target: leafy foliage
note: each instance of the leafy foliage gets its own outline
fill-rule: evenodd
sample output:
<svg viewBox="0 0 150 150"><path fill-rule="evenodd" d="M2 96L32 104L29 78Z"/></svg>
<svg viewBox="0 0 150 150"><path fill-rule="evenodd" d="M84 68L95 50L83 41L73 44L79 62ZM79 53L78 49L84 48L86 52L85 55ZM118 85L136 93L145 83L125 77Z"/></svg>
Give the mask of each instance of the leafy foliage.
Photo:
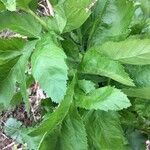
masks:
<svg viewBox="0 0 150 150"><path fill-rule="evenodd" d="M65 58L66 58L65 54L59 46L57 46L57 45L51 36L51 35L48 34L41 38L41 40L37 43L36 50L33 54L31 60L32 68L32 72L35 79L35 80L39 82L41 86L49 97L51 97L53 101L58 102L60 102L63 98L65 94L66 90L67 70L67 66L65 62Z"/></svg>
<svg viewBox="0 0 150 150"><path fill-rule="evenodd" d="M119 123L118 116L115 112L105 112L101 111L97 110L99 111L91 111L85 115L84 121L85 119L85 124L88 135L88 139L91 149L123 149L123 145L124 141L123 133L121 127Z"/></svg>
<svg viewBox="0 0 150 150"><path fill-rule="evenodd" d="M27 128L23 123L14 118L8 118L4 126L4 130L5 134L18 142L26 145L25 149L38 150L119 150L133 149L145 150L145 141L148 140L150 133L150 93L150 9L149 0L50 0L45 1L44 6L33 0L0 0L0 35L8 32L11 35L0 36L0 111L10 109L23 101L26 110L30 116L32 94L37 94L36 100L40 101L42 119L37 123ZM37 86L35 93L28 93L32 88ZM43 7L41 12L40 7Z"/></svg>

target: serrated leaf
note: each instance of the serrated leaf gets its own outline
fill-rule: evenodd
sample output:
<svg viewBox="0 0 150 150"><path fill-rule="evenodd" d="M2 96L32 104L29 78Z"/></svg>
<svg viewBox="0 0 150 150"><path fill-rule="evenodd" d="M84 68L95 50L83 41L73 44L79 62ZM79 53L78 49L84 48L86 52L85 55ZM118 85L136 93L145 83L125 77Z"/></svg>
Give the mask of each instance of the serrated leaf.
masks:
<svg viewBox="0 0 150 150"><path fill-rule="evenodd" d="M87 141L87 137L85 129L83 122L83 121L79 115L75 107L74 108L73 104L68 114L65 118L61 125L60 125L44 139L42 144L41 145L40 150L47 149L52 150L56 149L63 150L69 149L70 150L80 150L78 149L87 150L88 148Z"/></svg>
<svg viewBox="0 0 150 150"><path fill-rule="evenodd" d="M86 52L86 53L81 64L81 69L80 67L82 73L92 74L99 75L103 76L108 77L121 83L126 85L133 86L134 86L134 84L129 76L125 71L123 67L119 62L115 61L112 60L107 57L103 56L102 54L97 51L97 48L93 48Z"/></svg>
<svg viewBox="0 0 150 150"><path fill-rule="evenodd" d="M0 103L1 103L6 107L8 107L12 98L16 91L16 82L20 83L21 92L25 103L28 104L28 102L26 90L26 86L25 71L28 60L29 57L34 47L36 42L35 41L31 42L26 42L19 39L14 39L8 40L4 39L3 41L1 38L0 43L1 47L0 54L0 77L1 81L0 82Z"/></svg>
<svg viewBox="0 0 150 150"><path fill-rule="evenodd" d="M60 135L60 150L67 150L65 149L72 150L77 150L81 149L83 150L87 150L88 148L87 140L85 128L82 120L77 111L78 110L71 110L68 115L63 122Z"/></svg>
<svg viewBox="0 0 150 150"><path fill-rule="evenodd" d="M118 89L108 86L106 87L101 88L91 91L90 93L86 94L82 92L77 90L75 96L77 106L87 109L92 110L92 109L99 110L97 109L106 111L111 110L121 110L121 109L129 107L131 105L129 100L125 94Z"/></svg>
<svg viewBox="0 0 150 150"><path fill-rule="evenodd" d="M41 135L46 133L47 134L51 133L57 126L58 125L61 123L67 114L68 112L73 99L74 93L74 88L76 80L75 77L74 77L72 81L68 87L66 94L63 101L60 104L55 110L53 113L50 113L48 114L46 119L29 134L32 136Z"/></svg>
<svg viewBox="0 0 150 150"><path fill-rule="evenodd" d="M150 65L139 66L137 65L138 66L132 65L126 65L125 70L126 68L126 70L130 75L133 80L134 78L134 83L135 83L137 87L150 87Z"/></svg>
<svg viewBox="0 0 150 150"><path fill-rule="evenodd" d="M139 88L134 88L122 89L122 90L126 95L130 97L134 97L146 99L150 99L150 87L143 87Z"/></svg>
<svg viewBox="0 0 150 150"><path fill-rule="evenodd" d="M7 10L12 11L16 11L16 0L1 0L4 4Z"/></svg>
<svg viewBox="0 0 150 150"><path fill-rule="evenodd" d="M149 116L150 112L150 99L141 99L137 98L135 101L134 106L135 104L135 109L138 114L143 117L145 117L149 119L150 119L150 114Z"/></svg>
<svg viewBox="0 0 150 150"><path fill-rule="evenodd" d="M120 122L118 118L118 114L115 112L109 111L111 112L97 111L92 111L88 112L84 119L86 130L88 135L88 139L89 149L94 150L94 149L108 150L123 150L124 142L124 138L122 129L120 125Z"/></svg>
<svg viewBox="0 0 150 150"><path fill-rule="evenodd" d="M0 22L1 20L0 27L0 31L5 29L9 29L22 35L24 35L30 37L38 37L41 32L42 27L41 26L34 17L28 14L23 14L25 13L20 14L15 12L2 12L4 13L0 13Z"/></svg>
<svg viewBox="0 0 150 150"><path fill-rule="evenodd" d="M119 42L108 42L104 44L100 47L99 46L99 51L103 52L103 54L114 60L117 60L121 62L122 63L126 64L141 65L150 64L150 39L127 39L127 40Z"/></svg>
<svg viewBox="0 0 150 150"><path fill-rule="evenodd" d="M50 98L55 102L59 103L64 97L66 91L67 77L67 69L68 69L65 61L66 57L66 56L62 49L57 44L54 40L51 34L45 34L37 44L36 49L32 56L31 60L32 66L32 72L34 77L36 81L38 81L41 87L46 93L48 97L52 97Z"/></svg>
<svg viewBox="0 0 150 150"><path fill-rule="evenodd" d="M60 125L49 134L47 135L46 136L42 142L39 148L39 150L48 150L46 149L51 150L55 150L60 149L59 138L61 125Z"/></svg>
<svg viewBox="0 0 150 150"><path fill-rule="evenodd" d="M95 16L94 16L92 21L94 22L91 30L90 37L90 41L89 39L90 45L96 45L103 44L103 42L111 40L118 40L123 39L129 34L129 30L128 28L130 24L132 17L134 13L134 9L133 2L129 0L100 0L96 3L98 3L96 7L96 12L94 12Z"/></svg>

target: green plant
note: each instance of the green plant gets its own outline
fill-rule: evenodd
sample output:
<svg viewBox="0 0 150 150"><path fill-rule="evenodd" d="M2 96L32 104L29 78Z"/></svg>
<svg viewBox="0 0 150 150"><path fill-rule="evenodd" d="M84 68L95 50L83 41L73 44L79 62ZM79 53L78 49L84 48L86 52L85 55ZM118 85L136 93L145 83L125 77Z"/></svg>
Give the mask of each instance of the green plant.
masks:
<svg viewBox="0 0 150 150"><path fill-rule="evenodd" d="M27 143L27 149L53 150L57 149L64 150L85 150L89 149L104 150L120 150L125 149L140 150L145 149L145 141L149 138L150 132L150 47L150 5L149 0L94 0L52 0L53 9L48 7L49 16L40 16L36 14L38 2L34 0L1 0L0 5L0 30L10 29L15 36L0 39L0 102L1 110L8 109L19 103L14 97L21 96L28 113L30 110L29 96L27 90L34 82L38 82L39 86L45 93L48 100L47 106L48 110L43 112L43 120L32 127L27 128L20 122L12 118L8 119L5 125L5 133L20 143ZM29 69L31 65L31 74Z"/></svg>

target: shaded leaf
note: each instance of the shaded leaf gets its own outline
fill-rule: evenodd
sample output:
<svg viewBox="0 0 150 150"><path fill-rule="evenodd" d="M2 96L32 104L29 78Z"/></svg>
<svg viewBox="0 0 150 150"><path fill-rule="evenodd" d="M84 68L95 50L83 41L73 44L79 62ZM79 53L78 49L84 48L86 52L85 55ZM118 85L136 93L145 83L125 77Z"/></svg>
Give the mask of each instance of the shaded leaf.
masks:
<svg viewBox="0 0 150 150"><path fill-rule="evenodd" d="M29 135L33 136L51 133L57 126L58 125L61 123L67 114L68 112L73 99L75 82L75 77L74 77L71 83L68 88L65 96L64 99L56 109L53 113L49 113L44 121L32 131Z"/></svg>
<svg viewBox="0 0 150 150"><path fill-rule="evenodd" d="M134 83L135 83L137 87L150 87L150 65L139 66L131 65L127 65L125 68L126 70L130 75L133 80L134 78Z"/></svg>
<svg viewBox="0 0 150 150"><path fill-rule="evenodd" d="M133 150L145 150L145 143L146 139L145 135L140 132L141 131L135 130L136 131L129 129L131 130L127 130L127 132L126 132L129 143L130 148Z"/></svg>
<svg viewBox="0 0 150 150"><path fill-rule="evenodd" d="M130 97L134 97L146 99L150 99L150 87L143 87L139 88L134 88L122 89L122 90L126 95Z"/></svg>
<svg viewBox="0 0 150 150"><path fill-rule="evenodd" d="M0 79L1 77L0 86L0 102L6 107L8 107L12 98L16 91L16 82L20 83L21 92L25 103L28 105L28 100L26 90L26 82L25 71L28 60L32 51L34 47L36 42L35 41L29 42L23 42L23 41L18 39L4 40L1 39L0 41L0 45L2 44L1 50L0 56L1 54L0 61ZM16 55L16 51L19 55L17 57Z"/></svg>
<svg viewBox="0 0 150 150"><path fill-rule="evenodd" d="M135 101L135 105L134 103L135 107L136 112L139 114L139 115L147 118L150 119L150 115L149 117L150 111L150 99L141 99L137 98Z"/></svg>
<svg viewBox="0 0 150 150"><path fill-rule="evenodd" d="M4 128L6 135L10 136L12 139L20 143L25 144L26 142L27 146L26 148L32 150L30 149L35 150L37 150L39 148L40 144L43 139L43 138L45 135L42 137L43 136L34 137L34 138L29 136L28 133L31 129L32 128L28 128L28 129L23 126L21 122L16 120L17 119L11 118L9 118L6 122Z"/></svg>

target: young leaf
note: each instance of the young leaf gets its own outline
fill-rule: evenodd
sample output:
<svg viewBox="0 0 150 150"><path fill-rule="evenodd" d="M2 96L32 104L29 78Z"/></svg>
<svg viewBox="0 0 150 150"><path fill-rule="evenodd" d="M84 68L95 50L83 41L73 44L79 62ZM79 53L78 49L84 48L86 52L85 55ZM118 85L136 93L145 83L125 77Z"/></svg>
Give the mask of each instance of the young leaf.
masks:
<svg viewBox="0 0 150 150"><path fill-rule="evenodd" d="M22 14L24 13L20 14L15 12L2 12L4 13L0 13L0 21L1 19L0 27L0 31L5 29L9 29L22 35L24 35L30 37L38 37L41 32L42 27L41 26L34 17L28 14Z"/></svg>
<svg viewBox="0 0 150 150"><path fill-rule="evenodd" d="M89 38L90 45L96 45L103 44L103 42L111 40L117 40L124 39L129 33L128 27L129 27L132 17L134 13L134 9L133 2L128 0L99 0L96 8L96 12L94 12L95 16L94 15L93 22L94 22L92 28L90 32L90 40Z"/></svg>
<svg viewBox="0 0 150 150"><path fill-rule="evenodd" d="M102 52L105 55L114 60L117 60L125 64L129 64L140 65L150 64L150 39L127 39L127 40L119 42L108 42L104 44L100 47L99 46L98 51Z"/></svg>
<svg viewBox="0 0 150 150"><path fill-rule="evenodd" d="M64 97L66 91L67 75L67 69L68 69L66 64L65 61L66 56L62 49L57 44L54 40L51 34L46 34L46 35L41 38L41 39L37 44L36 49L32 56L31 60L32 66L32 72L34 77L36 81L38 81L41 87L46 93L48 97L52 97L50 98L55 102L59 103Z"/></svg>
<svg viewBox="0 0 150 150"><path fill-rule="evenodd" d="M66 94L63 101L60 104L53 113L48 114L46 119L42 122L41 123L41 124L32 131L29 135L33 136L51 133L57 125L59 125L63 120L67 114L68 112L73 99L74 93L74 88L76 80L75 77L74 77L72 81L68 87Z"/></svg>
<svg viewBox="0 0 150 150"><path fill-rule="evenodd" d="M108 112L100 111L91 111L86 114L84 119L85 123L86 130L88 135L88 139L89 149L106 150L123 150L124 143L124 139L123 132L121 128L120 123L118 118L118 114L112 111Z"/></svg>
<svg viewBox="0 0 150 150"><path fill-rule="evenodd" d="M91 91L90 93L86 94L80 91L77 91L75 95L76 103L78 106L83 108L90 109L90 110L93 109L97 110L97 109L106 111L111 110L121 110L121 109L129 107L131 105L129 100L125 94L118 89L108 86L106 87L101 88Z"/></svg>
<svg viewBox="0 0 150 150"><path fill-rule="evenodd" d="M86 80L78 80L78 82L79 88L85 92L85 94L87 94L93 90L95 90L95 85L92 81Z"/></svg>
<svg viewBox="0 0 150 150"><path fill-rule="evenodd" d="M99 75L103 76L108 77L121 83L126 85L133 86L134 86L134 84L127 73L125 71L123 67L119 62L115 61L112 60L107 57L104 56L97 51L97 48L92 48L86 53L81 64L81 69L80 67L82 73L93 74Z"/></svg>

